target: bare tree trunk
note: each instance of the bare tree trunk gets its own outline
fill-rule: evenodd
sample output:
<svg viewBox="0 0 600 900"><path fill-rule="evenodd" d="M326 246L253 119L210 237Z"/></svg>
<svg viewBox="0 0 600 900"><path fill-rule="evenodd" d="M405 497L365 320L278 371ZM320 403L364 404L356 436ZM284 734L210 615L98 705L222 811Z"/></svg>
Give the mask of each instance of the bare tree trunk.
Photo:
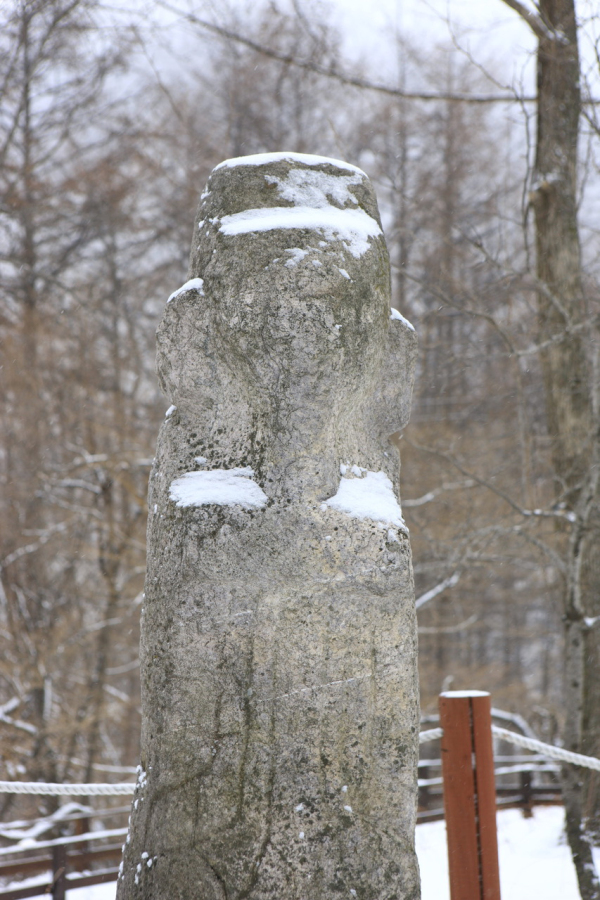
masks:
<svg viewBox="0 0 600 900"><path fill-rule="evenodd" d="M597 666L587 666L589 631L585 619L592 614L600 586L599 571L593 562L595 540L590 540L589 530L597 500L597 480L593 465L597 429L594 425L590 363L585 340L586 329L573 329L585 322L586 313L582 288L580 243L577 215L577 147L581 103L579 83L580 71L574 0L540 0L538 16L527 11L518 0L505 0L506 4L520 13L538 37L537 87L538 93L536 153L531 202L535 214L539 320L542 340L555 340L541 355L546 402L546 420L551 441L557 500L571 512L573 522L567 550L564 617L565 627L565 697L567 713L564 742L567 749L582 753L584 741L583 723L592 728L600 713L588 702L593 696L597 707ZM600 896L584 814L584 773L571 767L563 767L563 789L568 835L582 898L589 900Z"/></svg>

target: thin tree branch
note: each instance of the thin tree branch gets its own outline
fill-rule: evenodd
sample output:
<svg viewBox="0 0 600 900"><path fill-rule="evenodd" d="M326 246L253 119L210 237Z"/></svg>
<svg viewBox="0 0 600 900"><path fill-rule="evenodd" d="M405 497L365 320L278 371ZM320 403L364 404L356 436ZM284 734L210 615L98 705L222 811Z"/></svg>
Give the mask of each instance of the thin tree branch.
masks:
<svg viewBox="0 0 600 900"><path fill-rule="evenodd" d="M473 614L465 620L455 625L449 626L443 626L437 627L431 626L418 626L418 633L435 634L440 634L455 633L466 629L476 622L479 618L477 614Z"/></svg>
<svg viewBox="0 0 600 900"><path fill-rule="evenodd" d="M343 84L381 93L390 96L411 100L457 102L475 104L514 103L535 103L538 99L532 95L519 95L515 93L500 94L498 93L484 94L444 91L409 91L354 76L340 70L335 65L323 66L311 60L298 59L292 54L284 53L257 42L241 34L208 21L171 5L164 0L157 0L158 5L197 26L226 39L239 43L260 54L298 68L336 80ZM546 39L561 40L562 36L545 27L540 18L540 32ZM600 99L589 98L583 102L593 105L600 105ZM532 19L536 17L529 13Z"/></svg>
<svg viewBox="0 0 600 900"><path fill-rule="evenodd" d="M576 515L572 511L564 509L555 509L549 510L524 508L503 491L496 487L488 481L467 470L449 453L411 441L403 435L403 440L416 449L439 457L450 463L469 479L488 489L502 499L514 510L525 518L559 518L572 523L576 521Z"/></svg>
<svg viewBox="0 0 600 900"><path fill-rule="evenodd" d="M539 39L547 39L556 40L559 36L544 23L541 17L532 12L519 0L503 0L503 2L520 16L527 24Z"/></svg>
<svg viewBox="0 0 600 900"><path fill-rule="evenodd" d="M410 100L460 102L477 104L525 102L532 103L536 101L535 96L518 96L514 94L477 94L442 91L437 92L417 91L408 91L348 74L338 69L335 65L323 66L311 60L298 59L292 54L281 52L228 29L177 8L162 0L157 0L159 6L214 34L241 44L262 55L286 64L336 80L343 84Z"/></svg>

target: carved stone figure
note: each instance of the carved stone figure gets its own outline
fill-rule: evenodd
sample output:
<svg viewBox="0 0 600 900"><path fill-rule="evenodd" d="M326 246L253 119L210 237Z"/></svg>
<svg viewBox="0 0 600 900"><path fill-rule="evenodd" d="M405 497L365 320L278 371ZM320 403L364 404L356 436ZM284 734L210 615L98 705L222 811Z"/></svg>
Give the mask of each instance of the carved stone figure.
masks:
<svg viewBox="0 0 600 900"><path fill-rule="evenodd" d="M409 541L398 501L399 457L391 436L408 421L416 346L414 328L390 307L389 263L374 192L363 171L339 161L289 152L230 159L215 168L202 195L193 237L188 282L170 296L158 334L158 374L171 405L161 430L149 490L148 567L142 626L143 729L141 766L118 891L119 900L330 900L335 897L365 900L414 900L420 895L414 844L418 718L414 600Z"/></svg>

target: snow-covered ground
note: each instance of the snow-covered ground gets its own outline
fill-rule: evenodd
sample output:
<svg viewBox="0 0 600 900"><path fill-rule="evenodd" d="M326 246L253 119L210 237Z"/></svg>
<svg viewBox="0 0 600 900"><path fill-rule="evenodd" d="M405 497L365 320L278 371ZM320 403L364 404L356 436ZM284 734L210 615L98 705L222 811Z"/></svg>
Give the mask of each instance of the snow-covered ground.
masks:
<svg viewBox="0 0 600 900"><path fill-rule="evenodd" d="M501 888L503 900L529 900L536 896L549 900L579 900L575 874L563 832L564 813L561 807L536 808L533 819L524 819L519 810L505 810L498 815ZM445 826L443 821L417 826L417 847L422 879L422 900L449 900L449 894ZM79 889L67 892L67 900L115 900L116 883ZM596 864L600 869L600 852L597 853ZM40 895L39 900L44 900L47 895Z"/></svg>
<svg viewBox="0 0 600 900"><path fill-rule="evenodd" d="M576 876L564 834L564 810L560 807L537 807L531 819L524 819L520 810L504 810L497 815L498 829L501 894L505 900L528 900L532 897L542 897L546 900L579 900ZM449 900L448 870L444 821L418 825L416 842L422 881L422 900ZM595 863L600 868L600 852L596 852Z"/></svg>

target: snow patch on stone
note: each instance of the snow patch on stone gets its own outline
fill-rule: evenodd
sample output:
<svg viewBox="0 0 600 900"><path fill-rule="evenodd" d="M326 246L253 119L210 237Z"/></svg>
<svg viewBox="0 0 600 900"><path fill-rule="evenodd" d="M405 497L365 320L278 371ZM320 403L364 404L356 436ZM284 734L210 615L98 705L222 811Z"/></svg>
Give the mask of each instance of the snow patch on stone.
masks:
<svg viewBox="0 0 600 900"><path fill-rule="evenodd" d="M298 248L289 248L284 252L291 254L291 258L285 262L285 266L289 268L296 266L304 257L308 255L309 251Z"/></svg>
<svg viewBox="0 0 600 900"><path fill-rule="evenodd" d="M414 332L416 331L415 327L413 326L411 322L407 319L396 309L392 307L391 312L390 319L402 321L408 328Z"/></svg>
<svg viewBox="0 0 600 900"><path fill-rule="evenodd" d="M267 496L252 478L254 471L249 467L228 469L216 469L198 472L187 472L172 482L169 491L170 499L179 507L197 507L205 505L240 506L246 509L263 508L268 500Z"/></svg>
<svg viewBox="0 0 600 900"><path fill-rule="evenodd" d="M204 295L203 284L203 278L193 278L185 283L168 297L167 303L169 303L178 296L183 293L194 290L198 292L199 294Z"/></svg>
<svg viewBox="0 0 600 900"><path fill-rule="evenodd" d="M406 530L400 506L394 492L392 483L383 471L373 472L354 466L349 470L354 477L348 477L348 467L343 464L340 467L342 476L337 493L331 498L325 501L326 506L347 514L354 518L367 519L392 525Z"/></svg>
<svg viewBox="0 0 600 900"><path fill-rule="evenodd" d="M321 156L287 151L256 154L228 159L217 165L213 172L225 167L230 168L244 165L257 166L268 165L274 162L285 160L311 166L316 166L324 164L328 164L344 170L353 171L367 177L363 170L353 165L340 160Z"/></svg>
<svg viewBox="0 0 600 900"><path fill-rule="evenodd" d="M220 228L221 233L229 236L283 229L298 229L319 231L330 241L338 240L343 242L353 257L360 258L369 248L369 239L382 235L381 229L376 221L361 209L341 209L331 206L320 208L297 206L295 207L278 207L251 209L222 217Z"/></svg>
<svg viewBox="0 0 600 900"><path fill-rule="evenodd" d="M314 171L303 169L292 169L283 179L273 175L265 175L265 179L269 183L277 185L279 195L282 199L290 201L296 206L307 206L313 208L325 208L331 205L331 201L343 207L348 203L357 206L358 202L355 196L349 190L350 185L360 185L364 179L360 173L348 176L327 174L321 171Z"/></svg>

